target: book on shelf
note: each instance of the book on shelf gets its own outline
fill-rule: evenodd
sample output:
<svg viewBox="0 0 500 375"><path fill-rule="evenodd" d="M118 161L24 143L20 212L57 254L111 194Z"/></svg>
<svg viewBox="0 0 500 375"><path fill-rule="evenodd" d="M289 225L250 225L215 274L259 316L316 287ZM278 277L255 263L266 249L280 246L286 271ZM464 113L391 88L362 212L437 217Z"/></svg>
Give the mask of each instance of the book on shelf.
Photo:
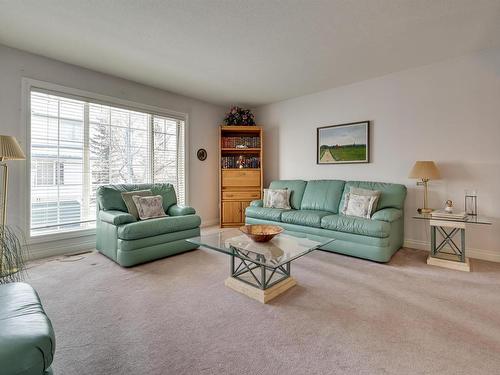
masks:
<svg viewBox="0 0 500 375"><path fill-rule="evenodd" d="M256 136L252 136L226 137L225 136L221 138L221 147L224 148L260 148L260 137Z"/></svg>
<svg viewBox="0 0 500 375"><path fill-rule="evenodd" d="M260 168L260 158L252 156L221 156L221 166L223 169L246 168Z"/></svg>
<svg viewBox="0 0 500 375"><path fill-rule="evenodd" d="M431 217L435 218L450 219L465 219L467 216L466 212L453 212L451 213L444 210L436 210L431 212Z"/></svg>

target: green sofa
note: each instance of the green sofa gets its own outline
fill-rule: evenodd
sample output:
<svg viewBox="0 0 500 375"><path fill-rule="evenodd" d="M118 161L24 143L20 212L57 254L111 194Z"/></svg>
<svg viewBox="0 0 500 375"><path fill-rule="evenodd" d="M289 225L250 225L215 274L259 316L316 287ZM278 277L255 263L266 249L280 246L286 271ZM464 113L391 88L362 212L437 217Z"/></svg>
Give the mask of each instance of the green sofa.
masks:
<svg viewBox="0 0 500 375"><path fill-rule="evenodd" d="M51 367L55 351L55 337L53 327L42 306L37 293L31 286L25 283L9 283L0 286L0 375L46 375L53 374Z"/></svg>
<svg viewBox="0 0 500 375"><path fill-rule="evenodd" d="M201 220L192 207L177 205L177 200L174 188L171 184L123 184L102 186L97 189L97 200L96 249L122 266L127 267L198 248L197 246L186 241L187 238L199 236ZM129 214L121 195L123 191L151 190L154 195L161 195L163 199L163 207L168 216L163 218L158 218L140 221L136 219L133 215Z"/></svg>
<svg viewBox="0 0 500 375"><path fill-rule="evenodd" d="M286 188L291 191L290 204L292 209L288 210L271 208L264 208L262 200L254 201L245 209L246 224L276 224L287 230L303 232L337 239L321 249L380 262L387 262L398 249L402 247L404 235L404 203L407 191L405 185L376 182L329 180L282 180L271 182L270 188ZM370 219L339 215L339 207L343 206L344 196L352 187L356 187L373 190L378 190L382 192L376 210Z"/></svg>

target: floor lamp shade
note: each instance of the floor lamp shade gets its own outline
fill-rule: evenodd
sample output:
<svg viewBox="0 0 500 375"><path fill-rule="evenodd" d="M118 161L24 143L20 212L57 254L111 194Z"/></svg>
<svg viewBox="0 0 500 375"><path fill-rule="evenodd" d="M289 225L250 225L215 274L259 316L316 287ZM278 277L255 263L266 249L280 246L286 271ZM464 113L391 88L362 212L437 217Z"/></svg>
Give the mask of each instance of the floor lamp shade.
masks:
<svg viewBox="0 0 500 375"><path fill-rule="evenodd" d="M5 161L8 160L25 160L25 155L15 137L11 136L4 135L0 135L0 165L2 182L0 194L0 224L5 226L6 222L7 199L8 177L8 167Z"/></svg>
<svg viewBox="0 0 500 375"><path fill-rule="evenodd" d="M12 136L0 135L0 160L23 160L26 158L25 155L16 139Z"/></svg>

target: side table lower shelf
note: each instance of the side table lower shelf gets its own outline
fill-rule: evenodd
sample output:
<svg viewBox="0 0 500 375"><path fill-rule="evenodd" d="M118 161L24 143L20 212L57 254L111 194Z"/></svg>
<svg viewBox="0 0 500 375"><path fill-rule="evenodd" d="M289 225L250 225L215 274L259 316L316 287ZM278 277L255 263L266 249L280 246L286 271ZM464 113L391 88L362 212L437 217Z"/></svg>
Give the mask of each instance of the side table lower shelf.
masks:
<svg viewBox="0 0 500 375"><path fill-rule="evenodd" d="M454 260L449 260L444 258L434 257L433 257L429 255L427 259L427 264L430 265L462 271L469 272L471 271L470 262L468 257L465 258L465 262L462 262Z"/></svg>

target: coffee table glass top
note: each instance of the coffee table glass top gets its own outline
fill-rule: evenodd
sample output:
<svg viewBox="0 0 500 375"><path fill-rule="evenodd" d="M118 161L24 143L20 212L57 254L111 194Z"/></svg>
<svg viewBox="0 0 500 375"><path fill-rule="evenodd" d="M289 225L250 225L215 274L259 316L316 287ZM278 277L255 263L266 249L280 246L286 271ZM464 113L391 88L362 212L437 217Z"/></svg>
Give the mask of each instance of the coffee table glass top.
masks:
<svg viewBox="0 0 500 375"><path fill-rule="evenodd" d="M319 236L296 232L286 231L278 235L268 242L264 243L255 242L237 229L232 229L188 239L189 242L214 250L262 265L272 268L277 268L299 257L319 248L335 240L334 239Z"/></svg>
<svg viewBox="0 0 500 375"><path fill-rule="evenodd" d="M442 218L434 217L433 218L431 214L416 214L412 217L415 219L432 220L442 221L461 222L468 224L478 224L491 225L492 223L491 219L490 219L486 217L478 216L474 215L474 216L470 215L462 219L452 218Z"/></svg>

